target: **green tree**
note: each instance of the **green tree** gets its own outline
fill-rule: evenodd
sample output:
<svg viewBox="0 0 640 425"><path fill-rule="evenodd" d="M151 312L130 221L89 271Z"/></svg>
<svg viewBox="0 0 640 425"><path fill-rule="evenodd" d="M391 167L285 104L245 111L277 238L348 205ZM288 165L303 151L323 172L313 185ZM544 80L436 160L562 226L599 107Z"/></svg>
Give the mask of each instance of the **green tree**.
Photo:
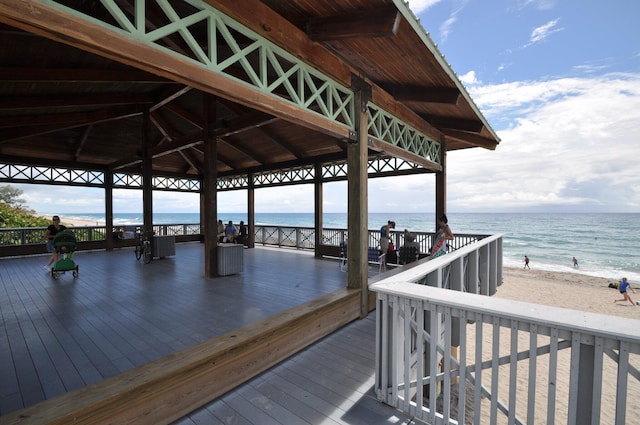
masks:
<svg viewBox="0 0 640 425"><path fill-rule="evenodd" d="M50 220L44 217L36 216L34 212L25 205L25 200L21 198L23 191L19 189L8 186L0 186L0 227L7 228L30 227L45 227L50 224Z"/></svg>
<svg viewBox="0 0 640 425"><path fill-rule="evenodd" d="M23 207L25 203L25 200L21 198L23 192L21 189L15 188L9 185L4 186L0 186L0 203L5 203L11 206L18 207Z"/></svg>

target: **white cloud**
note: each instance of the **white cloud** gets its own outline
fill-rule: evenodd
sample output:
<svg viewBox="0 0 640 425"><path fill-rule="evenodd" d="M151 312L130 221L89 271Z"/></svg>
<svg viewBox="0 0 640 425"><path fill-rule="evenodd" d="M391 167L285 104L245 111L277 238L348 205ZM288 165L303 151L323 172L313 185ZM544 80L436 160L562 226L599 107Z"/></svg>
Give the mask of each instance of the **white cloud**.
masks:
<svg viewBox="0 0 640 425"><path fill-rule="evenodd" d="M420 13L425 11L431 7L441 2L443 0L410 0L408 3L409 8L413 11L413 13L417 15Z"/></svg>
<svg viewBox="0 0 640 425"><path fill-rule="evenodd" d="M530 39L530 44L534 44L543 41L549 37L550 35L563 30L563 28L555 28L559 21L559 18L556 19L551 21L545 24L534 29L531 34Z"/></svg>
<svg viewBox="0 0 640 425"><path fill-rule="evenodd" d="M458 77L463 84L468 85L475 85L480 83L480 82L477 78L475 71L472 70Z"/></svg>
<svg viewBox="0 0 640 425"><path fill-rule="evenodd" d="M454 25L458 20L458 16L462 11L467 4L467 0L462 0L458 6L440 26L440 36L441 42L445 42L447 39Z"/></svg>
<svg viewBox="0 0 640 425"><path fill-rule="evenodd" d="M502 140L495 152L476 150L453 152L448 155L448 204L451 211L525 210L566 208L581 211L637 211L640 206L640 179L637 173L636 158L639 152L635 136L640 132L640 74L611 74L596 78L584 79L562 79L540 82L521 82L472 88L469 92L489 120L507 121L504 129L497 132Z"/></svg>
<svg viewBox="0 0 640 425"><path fill-rule="evenodd" d="M549 10L555 7L556 1L554 0L518 0L513 8L518 11L522 10L532 5L536 10Z"/></svg>

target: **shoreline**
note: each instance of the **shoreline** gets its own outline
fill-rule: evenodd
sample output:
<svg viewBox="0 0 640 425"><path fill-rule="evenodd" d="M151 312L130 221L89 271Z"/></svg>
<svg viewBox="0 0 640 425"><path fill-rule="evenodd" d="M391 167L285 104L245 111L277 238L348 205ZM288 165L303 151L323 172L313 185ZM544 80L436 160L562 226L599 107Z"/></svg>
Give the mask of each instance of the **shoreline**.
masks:
<svg viewBox="0 0 640 425"><path fill-rule="evenodd" d="M612 301L623 298L618 290L607 286L611 283L619 281L623 276L613 279L585 275L578 272L573 273L542 270L524 270L517 268L503 267L503 284L497 288L496 297L518 301L552 306L640 320L640 305L631 305L628 301L615 303ZM637 293L630 291L629 295L634 302L640 302L640 285L632 281L631 285Z"/></svg>

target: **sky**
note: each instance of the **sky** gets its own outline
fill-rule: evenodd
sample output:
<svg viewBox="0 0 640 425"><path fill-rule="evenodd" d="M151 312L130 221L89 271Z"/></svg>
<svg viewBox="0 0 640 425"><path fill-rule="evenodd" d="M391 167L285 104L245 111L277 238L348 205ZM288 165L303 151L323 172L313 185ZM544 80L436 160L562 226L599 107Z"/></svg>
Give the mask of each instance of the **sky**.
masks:
<svg viewBox="0 0 640 425"><path fill-rule="evenodd" d="M638 164L640 153L640 27L640 2L625 0L598 1L591 0L409 0L409 6L464 86L501 141L496 150L472 149L449 152L447 156L447 212L640 212L640 176ZM435 177L427 175L369 179L369 212L433 212L435 208ZM31 185L11 185L23 190L27 206L39 212L104 212L103 190ZM257 189L255 199L257 212L313 212L313 185L299 185L282 188ZM198 195L155 191L153 202L154 212L199 212ZM347 182L324 185L324 212L347 212ZM142 212L141 191L115 190L114 195L114 213ZM246 212L246 191L218 193L219 212Z"/></svg>

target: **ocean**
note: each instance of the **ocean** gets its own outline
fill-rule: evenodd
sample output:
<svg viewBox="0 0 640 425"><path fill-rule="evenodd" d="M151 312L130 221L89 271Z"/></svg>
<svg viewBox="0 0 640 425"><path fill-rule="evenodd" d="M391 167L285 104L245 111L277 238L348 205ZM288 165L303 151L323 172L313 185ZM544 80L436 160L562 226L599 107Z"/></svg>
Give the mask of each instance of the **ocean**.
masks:
<svg viewBox="0 0 640 425"><path fill-rule="evenodd" d="M454 233L504 234L503 255L505 267L522 267L525 254L529 257L531 268L544 270L576 273L618 280L624 276L640 287L640 213L566 213L562 214L534 213L449 213L449 224ZM389 220L396 221L396 230L410 229L414 231L433 232L435 224L434 214L398 213L370 213L368 229L378 229ZM314 217L312 213L256 213L256 225L280 225L296 227L314 227ZM154 224L199 223L199 214L178 213L155 213ZM325 213L323 219L324 228L347 228L347 213ZM114 214L114 224L142 224L142 214ZM62 217L101 222L105 221L104 214L61 213ZM226 222L231 219L235 224L242 220L248 221L245 213L218 213L219 218ZM572 260L574 256L578 259L579 267L574 269Z"/></svg>

